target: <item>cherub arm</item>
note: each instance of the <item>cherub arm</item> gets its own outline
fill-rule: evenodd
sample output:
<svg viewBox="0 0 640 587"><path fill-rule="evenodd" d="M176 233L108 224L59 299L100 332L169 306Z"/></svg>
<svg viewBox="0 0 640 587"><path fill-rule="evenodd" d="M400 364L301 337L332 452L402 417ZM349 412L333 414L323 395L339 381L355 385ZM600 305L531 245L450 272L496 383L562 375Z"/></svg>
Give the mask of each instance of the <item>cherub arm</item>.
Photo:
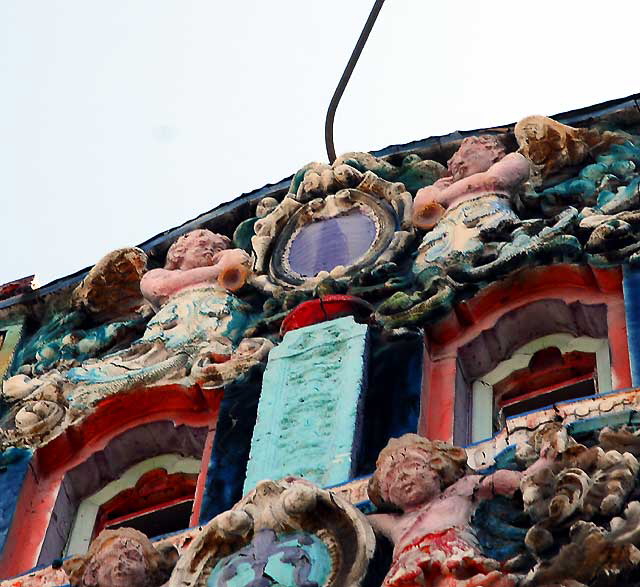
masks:
<svg viewBox="0 0 640 587"><path fill-rule="evenodd" d="M218 253L215 257L212 265L184 270L178 269L155 269L148 272L144 275L140 283L140 288L143 295L152 305L157 306L177 292L187 287L204 283L212 283L217 281L221 285L231 291L235 291L244 285L250 271L251 258L243 251L238 249L228 249Z"/></svg>
<svg viewBox="0 0 640 587"><path fill-rule="evenodd" d="M207 282L214 282L217 278L220 272L220 268L216 265L213 266L201 267L185 270L154 269L146 273L142 278L140 284L140 289L144 297L155 306L159 305L170 296L184 288L189 286Z"/></svg>
<svg viewBox="0 0 640 587"><path fill-rule="evenodd" d="M371 514L366 517L374 529L394 543L396 542L398 526L400 515L383 513L384 514Z"/></svg>
<svg viewBox="0 0 640 587"><path fill-rule="evenodd" d="M452 205L461 198L483 193L504 193L509 194L521 185L528 179L530 172L530 165L527 159L518 153L511 153L492 165L490 169L484 172L477 173L457 181L442 191L438 196L437 201L446 206Z"/></svg>
<svg viewBox="0 0 640 587"><path fill-rule="evenodd" d="M547 468L552 464L555 452L550 456L547 451L543 451L543 454L531 465L525 471L499 470L492 474L487 476L481 476L478 485L475 495L477 499L489 499L497 495L501 495L510 497L520 488L522 480L532 476L541 470Z"/></svg>
<svg viewBox="0 0 640 587"><path fill-rule="evenodd" d="M429 230L435 226L445 212L445 208L440 201L443 191L447 189L453 181L451 177L444 177L435 182L433 185L422 188L418 191L413 203L413 209L412 220L415 227L425 230Z"/></svg>
<svg viewBox="0 0 640 587"><path fill-rule="evenodd" d="M445 496L454 495L465 497L472 497L477 500L490 499L498 495L512 496L519 487L521 478L523 474L522 472L507 470L500 470L490 475L478 475L476 474L466 475L448 488L445 492Z"/></svg>
<svg viewBox="0 0 640 587"><path fill-rule="evenodd" d="M479 482L475 496L478 500L490 499L498 495L510 497L519 489L521 480L524 474L524 472L508 470L499 470L492 474L481 478Z"/></svg>
<svg viewBox="0 0 640 587"><path fill-rule="evenodd" d="M531 168L528 160L519 153L515 152L507 155L499 161L494 164L486 173L488 177L495 178L506 188L513 188L518 187L529 178Z"/></svg>

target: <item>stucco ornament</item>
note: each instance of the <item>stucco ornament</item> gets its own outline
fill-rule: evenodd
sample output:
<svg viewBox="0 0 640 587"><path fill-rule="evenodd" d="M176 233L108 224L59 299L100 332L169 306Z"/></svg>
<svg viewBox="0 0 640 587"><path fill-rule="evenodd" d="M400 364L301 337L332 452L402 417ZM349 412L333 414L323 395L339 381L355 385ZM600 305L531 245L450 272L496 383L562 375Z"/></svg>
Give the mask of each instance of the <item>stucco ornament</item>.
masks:
<svg viewBox="0 0 640 587"><path fill-rule="evenodd" d="M520 120L515 126L514 133L519 146L519 151L533 164L536 183L540 183L546 178L555 173L561 172L564 168L581 164L593 153L604 149L613 143L622 141L620 137L614 133L608 131L601 133L594 129L582 128L575 128L558 122L545 116L533 115Z"/></svg>
<svg viewBox="0 0 640 587"><path fill-rule="evenodd" d="M415 226L427 231L419 247L413 270L418 276L432 264L448 267L454 265L447 271L459 281L474 281L490 279L509 267L523 263L559 246L554 237L562 235L567 224L566 214L549 226L539 221L522 221L515 212L514 204L529 177L531 163L519 153L507 153L501 138L490 135L465 138L448 163L448 175L418 192L414 204L413 221ZM579 242L574 239L576 252L580 251Z"/></svg>
<svg viewBox="0 0 640 587"><path fill-rule="evenodd" d="M584 420L577 424L573 433L559 422L542 424L503 461L503 465L527 467L520 481L520 496L506 501L490 500L487 507L480 506L473 518L483 549L519 572L523 586L584 585L595 587L635 584L640 576L640 505L637 501L637 478L640 467L636 455L640 455L640 446L637 431L626 428L602 428L601 418L594 418L591 425L584 426Z"/></svg>
<svg viewBox="0 0 640 587"><path fill-rule="evenodd" d="M72 297L73 304L76 308L84 310L97 318L121 317L127 314L139 311L145 302L139 287L140 281L147 268L147 255L139 248L125 248L113 251L101 259L89 272L82 282L74 291Z"/></svg>
<svg viewBox="0 0 640 587"><path fill-rule="evenodd" d="M73 403L84 402L92 396L108 394L162 381L179 380L189 376L192 366L217 362L221 363L232 359L251 319L252 308L233 294L245 284L250 272L251 260L244 251L229 248L230 240L226 237L204 229L199 229L183 235L168 250L165 268L151 270L144 275L140 283L140 289L144 297L157 312L149 322L143 337L124 351L106 358L98 363L71 370L66 375L68 380L77 386L73 391ZM233 364L237 367L236 377L264 358L266 342L261 339L252 344L247 342L241 349L241 354ZM207 369L197 368L191 381L204 384L208 382Z"/></svg>
<svg viewBox="0 0 640 587"><path fill-rule="evenodd" d="M351 153L342 157L331 166L317 163L306 166L295 175L288 193L280 203L255 222L252 248L255 254L255 271L264 274L253 279L253 283L265 291L277 294L283 290L311 291L328 278L348 285L364 271L371 272L377 268L394 261L411 246L414 232L411 222L412 198L403 183L388 181L367 168L373 167L382 174L386 171L388 177L399 177L403 174L393 166L366 153ZM418 182L427 183L439 176L441 167L438 163L421 161L415 161Z"/></svg>
<svg viewBox="0 0 640 587"><path fill-rule="evenodd" d="M634 435L624 430L618 431L605 428L599 433L597 444L588 447L574 440L560 423L549 423L535 432L528 445L519 446L516 457L525 464L536 458L538 465L530 466L530 474L524 477L521 484L524 508L533 523L525 538L526 547L538 562L526 578L523 584L540 586L574 579L589 585L604 585L614 577L621 579L638 570L640 559L640 504L630 500L640 468L637 458L625 450L626 446L635 444Z"/></svg>
<svg viewBox="0 0 640 587"><path fill-rule="evenodd" d="M450 310L456 298L497 279L522 266L529 264L548 263L550 259L569 260L577 257L583 252L579 241L574 235L578 212L573 208L565 208L555 218L522 220L515 210L526 190L532 164L521 153L507 153L504 137L492 135L465 138L449 161L446 175L434 183L419 190L414 201L412 222L417 229L425 231L412 268L416 284L414 291L399 291L379 306L376 313L378 320L389 327L419 323L436 319Z"/></svg>
<svg viewBox="0 0 640 587"><path fill-rule="evenodd" d="M393 562L382 587L415 587L423 585L468 587L473 586L513 586L518 579L504 570L498 561L486 557L481 552L471 526L472 514L480 502L498 495L512 495L518 488L522 474L514 471L499 471L489 476L471 474L466 464L465 450L439 441L431 441L413 434L407 434L400 438L391 440L377 460L375 473L370 482L369 495L372 501L381 507L392 506L402 513L381 513L367 516L374 526L394 543Z"/></svg>
<svg viewBox="0 0 640 587"><path fill-rule="evenodd" d="M15 375L2 383L2 398L9 407L8 413L5 415L2 432L2 438L12 444L37 443L63 423L66 413L67 402L64 398L63 391L64 377L56 370L52 370L38 378L31 378L25 375Z"/></svg>
<svg viewBox="0 0 640 587"><path fill-rule="evenodd" d="M588 237L585 248L589 262L598 266L611 266L627 261L635 267L640 263L640 176L637 169L640 165L640 149L630 141L623 144L613 145L610 150L598 156L595 164L588 166L579 173L579 181L568 181L558 186L572 188L574 196L580 197L588 206L581 211L580 227Z"/></svg>
<svg viewBox="0 0 640 587"><path fill-rule="evenodd" d="M165 267L144 273L139 283L141 298L146 306L156 312L146 326L143 336L120 351L92 360L71 363L67 369L47 370L37 377L19 373L3 384L3 397L14 405L14 426L9 426L7 433L13 440L34 441L83 418L94 405L106 396L140 387L166 382L181 382L187 385L199 384L205 387L221 387L241 377L265 359L272 345L266 338L242 338L252 318L252 308L232 293L242 287L250 274L251 260L244 251L229 248L230 239L207 230L196 230L182 236L169 248ZM102 270L96 275L90 274L80 288L76 298L96 309L97 300L109 299L109 295L97 293L90 295L92 284L103 283ZM139 267L118 252L109 258L111 263L123 263ZM99 307L104 312L108 304Z"/></svg>
<svg viewBox="0 0 640 587"><path fill-rule="evenodd" d="M304 587L337 587L361 585L374 550L375 542L373 532L365 518L355 507L333 494L302 480L290 478L282 481L263 481L230 510L219 515L206 525L181 557L169 581L169 587L267 587L271 586Z"/></svg>
<svg viewBox="0 0 640 587"><path fill-rule="evenodd" d="M63 568L68 576L71 587L159 587L165 584L177 559L177 552L173 546L157 550L145 535L133 528L121 528L116 530L104 530L91 544L87 554L72 557L63 563Z"/></svg>

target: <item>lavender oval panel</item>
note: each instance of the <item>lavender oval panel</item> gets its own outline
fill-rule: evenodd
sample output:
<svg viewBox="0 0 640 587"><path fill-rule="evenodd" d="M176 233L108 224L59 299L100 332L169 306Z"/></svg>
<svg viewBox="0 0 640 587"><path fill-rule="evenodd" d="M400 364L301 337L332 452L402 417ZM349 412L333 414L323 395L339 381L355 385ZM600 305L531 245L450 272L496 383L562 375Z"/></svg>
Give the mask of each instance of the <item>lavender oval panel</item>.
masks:
<svg viewBox="0 0 640 587"><path fill-rule="evenodd" d="M353 210L346 214L332 218L317 221L304 226L294 235L289 250L288 263L292 270L303 277L313 277L321 271L330 271L338 265L350 266L366 253L376 238L376 227L374 222L370 217L358 210Z"/></svg>

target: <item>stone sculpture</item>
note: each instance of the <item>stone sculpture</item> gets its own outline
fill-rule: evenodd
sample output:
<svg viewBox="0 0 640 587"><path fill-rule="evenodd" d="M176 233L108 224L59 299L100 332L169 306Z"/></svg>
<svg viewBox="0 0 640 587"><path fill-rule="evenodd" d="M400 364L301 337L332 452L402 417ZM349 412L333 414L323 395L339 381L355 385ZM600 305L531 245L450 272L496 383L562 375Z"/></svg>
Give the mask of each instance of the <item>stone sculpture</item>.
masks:
<svg viewBox="0 0 640 587"><path fill-rule="evenodd" d="M613 143L621 141L621 137L614 133L608 132L601 133L594 129L576 128L565 125L545 116L533 115L520 120L514 128L514 134L520 148L519 150L533 165L537 183L541 183L547 177L568 167L580 164L592 153L605 149Z"/></svg>
<svg viewBox="0 0 640 587"><path fill-rule="evenodd" d="M560 423L541 425L531 436L529 443L518 446L515 452L521 471L502 469L488 475L476 475L466 467L466 451L438 441L431 441L413 434L391 440L378 458L376 471L369 484L369 496L381 511L391 506L402 513L378 513L367 516L373 526L394 543L393 561L382 587L406 587L429 585L440 587L497 586L549 587L554 586L599 586L634 583L640 573L640 504L633 497L640 464L626 448L637 451L640 444L637 434L625 429L604 428L590 448L577 442ZM516 518L521 518L519 527L512 523Z"/></svg>
<svg viewBox="0 0 640 587"><path fill-rule="evenodd" d="M466 137L448 163L448 174L433 184L418 191L414 202L413 221L415 226L428 231L419 248L414 270L419 272L432 262L445 263L465 255L472 255L495 259L504 243L497 242L493 237L500 232L510 234L520 223L520 219L514 211L511 200L529 177L529 162L519 153L506 154L506 150L501 140L494 136Z"/></svg>
<svg viewBox="0 0 640 587"><path fill-rule="evenodd" d="M448 173L432 185L419 189L414 202L413 223L421 229L428 230L436 225L447 209L452 209L463 202L487 195L496 195L508 200L514 192L528 179L530 167L527 159L518 153L507 154L504 144L498 137L491 135L484 135L477 137L468 137L461 142L460 146L448 163Z"/></svg>
<svg viewBox="0 0 640 587"><path fill-rule="evenodd" d="M158 587L165 584L177 559L177 550L171 546L157 550L144 534L132 528L121 528L116 530L105 530L92 542L87 554L72 557L64 562L63 566L72 587Z"/></svg>
<svg viewBox="0 0 640 587"><path fill-rule="evenodd" d="M4 383L4 398L16 405L15 426L17 436L28 439L46 435L63 422L67 424L83 416L91 406L106 396L163 381L184 381L189 385L197 383L206 387L222 386L238 378L265 359L273 343L264 338L242 339L252 317L252 308L232 293L243 286L250 272L250 259L244 251L229 248L230 239L203 229L182 235L168 251L165 268L151 270L143 275L139 288L147 303L158 311L148 323L143 336L124 350L62 370L51 369L38 377L16 375ZM86 299L86 295L78 295L75 299ZM81 290L87 288L86 279ZM88 299L101 299L96 295Z"/></svg>
<svg viewBox="0 0 640 587"><path fill-rule="evenodd" d="M448 163L447 174L432 185L419 190L414 201L412 218L414 226L426 232L418 248L412 270L415 278L414 291L406 287L378 305L376 315L379 321L389 327L419 323L437 318L449 311L455 299L526 264L547 263L551 259L569 260L578 257L583 252L579 240L574 236L577 214L574 208L564 207L556 218L522 220L515 211L527 189L531 163L520 153L507 153L503 137L492 135L465 138Z"/></svg>
<svg viewBox="0 0 640 587"><path fill-rule="evenodd" d="M263 481L230 510L219 515L206 525L181 557L170 579L169 587L193 587L203 585L211 587L265 587L283 585L294 587L356 587L361 585L374 552L375 540L371 528L362 514L354 507L337 496L300 479L289 478L281 481Z"/></svg>
<svg viewBox="0 0 640 587"><path fill-rule="evenodd" d="M146 385L168 377L175 380L186 375L195 362L201 366L211 361L222 363L232 357L251 319L251 307L232 294L244 285L250 272L250 259L244 251L230 248L229 238L201 229L186 234L176 241L169 250L164 268L150 271L144 275L140 283L140 289L146 300L158 311L148 324L144 336L123 354L94 365L71 370L67 375L68 380L84 387L74 391L74 399L99 388L111 393L141 385ZM241 350L242 360L235 363L241 371L251 363L247 358L254 357L253 364L265 357L270 347L267 341L261 339L254 344L245 343ZM207 370L201 368L195 371L205 378L197 383L207 383Z"/></svg>
<svg viewBox="0 0 640 587"><path fill-rule="evenodd" d="M470 475L466 463L466 454L464 450L439 441L431 441L413 434L408 434L398 439L392 439L379 456L369 487L369 497L379 506L391 505L400 510L401 514L389 513L374 514L367 517L374 526L394 543L393 563L383 583L383 587L410 587L428 584L439 587L452 586L489 586L504 587L516 585L516 578L501 569L499 562L483 556L472 533L470 522L472 514L479 501L498 495L512 495L519 486L521 474L513 471L499 471L490 476Z"/></svg>

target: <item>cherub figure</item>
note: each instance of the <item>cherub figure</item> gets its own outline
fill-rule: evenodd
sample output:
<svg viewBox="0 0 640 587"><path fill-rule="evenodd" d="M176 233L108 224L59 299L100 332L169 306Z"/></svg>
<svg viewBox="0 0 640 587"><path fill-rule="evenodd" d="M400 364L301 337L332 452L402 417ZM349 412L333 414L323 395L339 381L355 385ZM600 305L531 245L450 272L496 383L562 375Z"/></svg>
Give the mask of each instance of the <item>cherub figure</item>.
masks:
<svg viewBox="0 0 640 587"><path fill-rule="evenodd" d="M63 569L69 577L71 587L159 587L166 583L177 560L177 551L171 545L158 551L144 534L132 528L121 528L116 530L103 530L92 543L86 555L77 555L63 562Z"/></svg>
<svg viewBox="0 0 640 587"><path fill-rule="evenodd" d="M142 276L139 286L142 295L156 312L147 325L144 335L125 349L100 358L85 361L80 365L61 372L51 371L38 378L16 375L5 386L4 398L17 404L16 424L17 434L28 439L49 434L54 428L67 425L85 413L88 406L106 396L163 381L178 381L189 377L189 384L197 383L205 387L223 386L241 376L266 357L272 345L267 339L243 337L252 319L252 308L233 293L244 285L251 272L251 259L244 251L230 248L230 238L200 228L181 236L169 249L164 268L151 270Z"/></svg>
<svg viewBox="0 0 640 587"><path fill-rule="evenodd" d="M143 275L140 284L140 289L144 297L157 309L165 304L171 297L188 288L213 285L223 290L235 291L244 285L250 271L250 260L247 254L239 249L230 249L231 242L228 237L214 233L206 229L198 229L185 234L172 244L168 251L164 268L152 270Z"/></svg>
<svg viewBox="0 0 640 587"><path fill-rule="evenodd" d="M470 525L471 517L479 501L499 495L511 496L518 489L522 473L502 469L489 476L469 474L465 450L439 441L432 441L414 434L406 434L400 438L391 440L378 457L376 471L370 482L369 493L371 500L379 506L390 505L402 511L369 515L369 520L376 529L394 543L393 563L381 587L470 587L474 586L510 587L516 584L516 578L502 570L499 563L482 555Z"/></svg>
<svg viewBox="0 0 640 587"><path fill-rule="evenodd" d="M505 147L498 137L491 135L465 138L456 152L448 162L447 174L432 185L419 190L414 201L413 212L413 225L428 232L419 248L416 267L418 273L433 261L442 261L448 257L464 254L483 252L494 233L518 226L520 220L510 204L513 197L529 177L531 163L520 153L507 154Z"/></svg>
<svg viewBox="0 0 640 587"><path fill-rule="evenodd" d="M142 277L140 287L143 297L158 311L148 324L144 336L128 350L114 355L116 361L107 359L97 364L71 370L67 375L72 382L86 385L86 391L95 390L95 385L106 384L110 392L121 382L149 383L166 376L182 377L197 363L225 362L232 357L251 319L251 308L232 293L244 285L250 273L251 260L244 251L230 248L230 238L199 228L182 236L169 248L164 268L151 270ZM263 339L258 339L260 344L248 345L262 353L256 360L264 358L271 345L262 345ZM242 365L249 365L246 350L243 350ZM195 371L206 376L206 370L199 369Z"/></svg>

